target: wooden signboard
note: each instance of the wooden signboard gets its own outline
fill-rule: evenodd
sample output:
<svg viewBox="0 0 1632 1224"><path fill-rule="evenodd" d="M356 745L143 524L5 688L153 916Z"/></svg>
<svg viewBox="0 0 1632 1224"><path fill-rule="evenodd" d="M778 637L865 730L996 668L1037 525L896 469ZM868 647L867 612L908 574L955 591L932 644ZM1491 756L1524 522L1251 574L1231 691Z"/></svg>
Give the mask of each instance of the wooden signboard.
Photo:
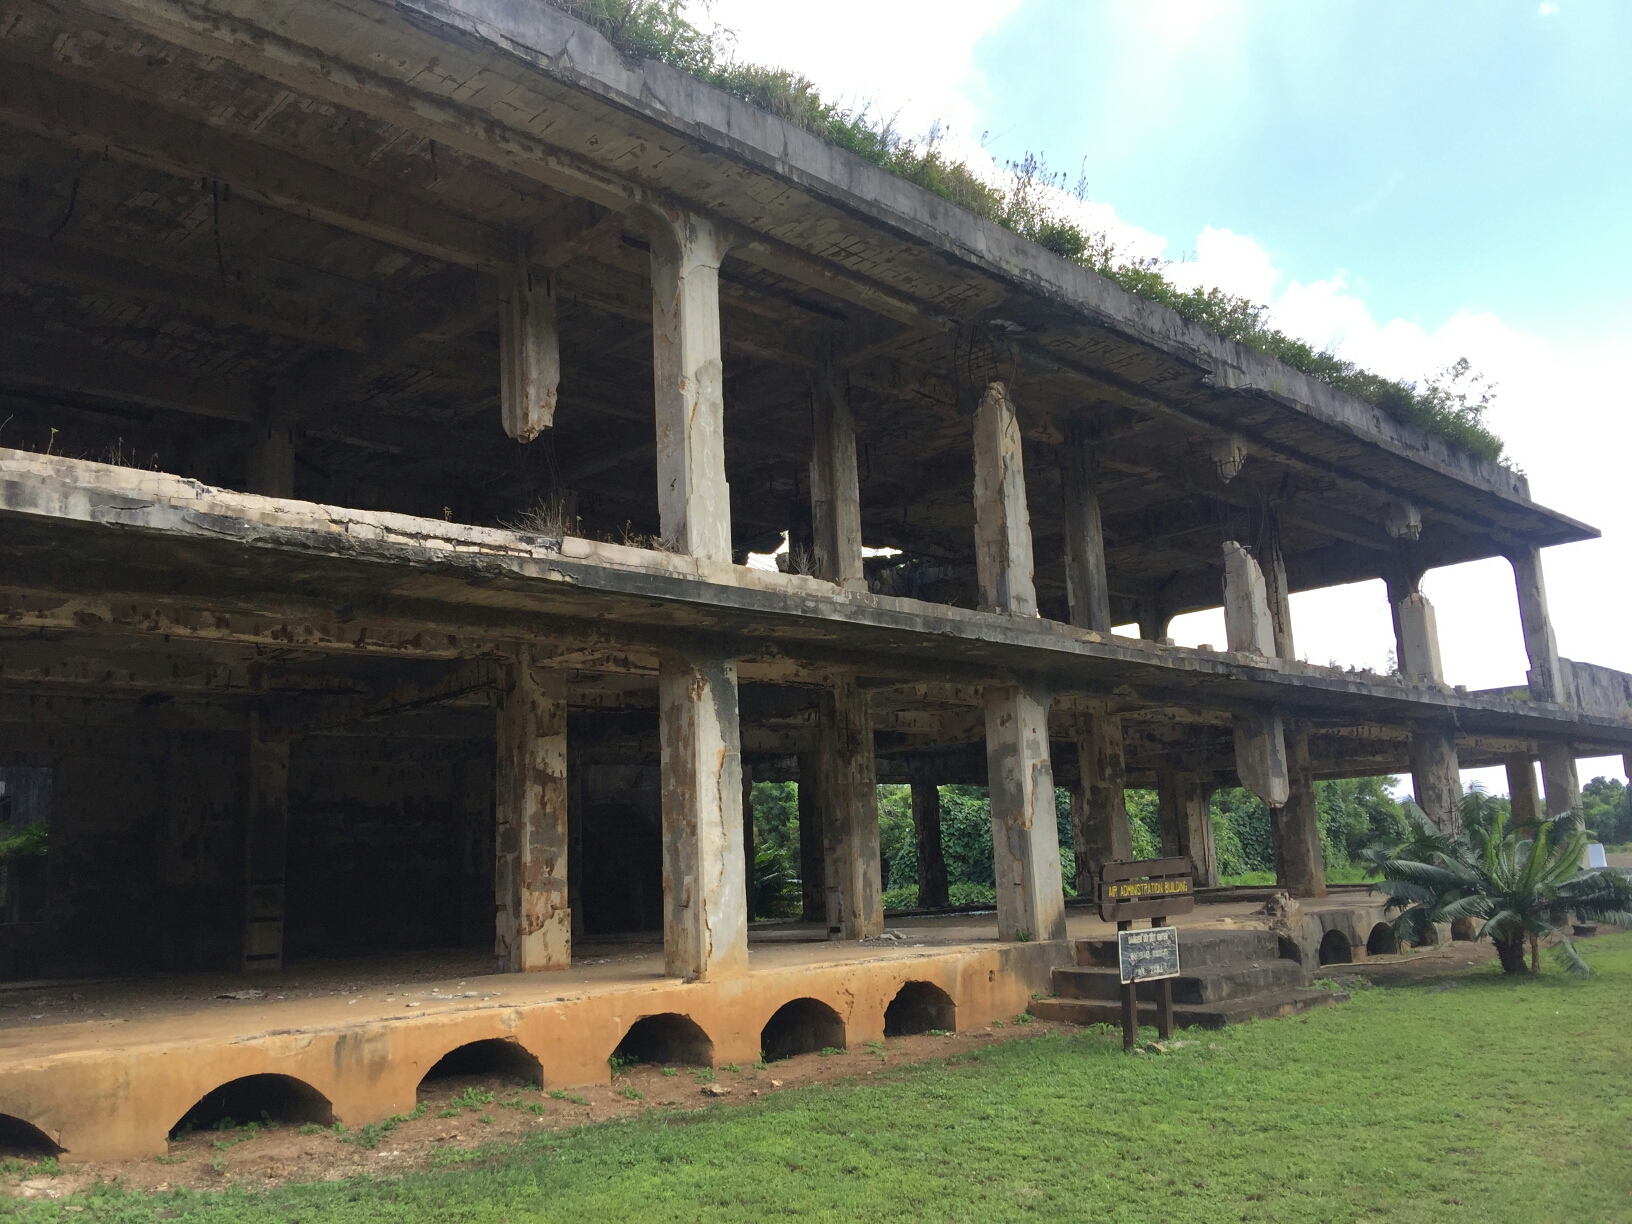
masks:
<svg viewBox="0 0 1632 1224"><path fill-rule="evenodd" d="M1117 922L1125 1051L1136 1048L1138 1021L1137 983L1151 981L1156 994L1158 1032L1164 1040L1173 1037L1175 1018L1172 999L1172 979L1179 975L1177 930L1166 926L1167 916L1192 912L1195 900L1193 869L1188 857L1108 863L1101 869L1097 899L1101 919ZM1151 930L1133 932L1134 919L1150 918Z"/></svg>
<svg viewBox="0 0 1632 1224"><path fill-rule="evenodd" d="M1185 857L1107 863L1101 870L1097 899L1100 916L1103 920L1120 922L1143 918L1163 917L1191 912L1194 907L1194 886L1191 861Z"/></svg>

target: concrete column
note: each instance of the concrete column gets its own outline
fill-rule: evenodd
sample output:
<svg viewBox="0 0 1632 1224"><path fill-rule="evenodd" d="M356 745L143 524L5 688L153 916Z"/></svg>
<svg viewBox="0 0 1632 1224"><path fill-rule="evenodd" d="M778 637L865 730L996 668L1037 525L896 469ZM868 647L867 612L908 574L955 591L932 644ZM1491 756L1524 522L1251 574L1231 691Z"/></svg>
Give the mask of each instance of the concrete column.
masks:
<svg viewBox="0 0 1632 1224"><path fill-rule="evenodd" d="M753 786L749 764L744 760L741 767L742 779L742 819L745 879L746 917L751 921L756 915L755 867L756 853L752 792Z"/></svg>
<svg viewBox="0 0 1632 1224"><path fill-rule="evenodd" d="M522 972L570 967L572 926L567 865L569 840L566 753L566 709L563 677L540 666L527 647L508 669L508 691L503 695L497 718L497 767L495 793L496 962L500 972Z"/></svg>
<svg viewBox="0 0 1632 1224"><path fill-rule="evenodd" d="M797 790L801 887L802 891L802 921L827 923L827 902L825 860L825 842L821 816L824 807L819 798L819 771L815 752L805 752L798 755L799 780Z"/></svg>
<svg viewBox="0 0 1632 1224"><path fill-rule="evenodd" d="M244 971L277 971L282 969L288 816L289 741L263 738L259 714L250 714L250 787L245 826L245 849L243 887L244 909L241 967Z"/></svg>
<svg viewBox="0 0 1632 1224"><path fill-rule="evenodd" d="M1073 626L1101 633L1112 631L1101 512L1095 488L1094 456L1079 422L1073 424L1068 433L1062 465L1062 477L1065 524L1065 562L1070 619Z"/></svg>
<svg viewBox="0 0 1632 1224"><path fill-rule="evenodd" d="M1224 606L1227 644L1229 651L1250 653L1268 658L1277 656L1274 625L1268 601L1268 590L1262 570L1251 554L1236 541L1226 541L1223 546L1224 572Z"/></svg>
<svg viewBox="0 0 1632 1224"><path fill-rule="evenodd" d="M585 913L582 896L584 853L583 829L585 800L583 774L568 757L568 851L567 855L568 899L572 940L576 941L586 936Z"/></svg>
<svg viewBox="0 0 1632 1224"><path fill-rule="evenodd" d="M1554 819L1576 809L1580 805L1581 795L1576 763L1572 750L1568 744L1557 742L1543 742L1540 747L1541 770L1547 818Z"/></svg>
<svg viewBox="0 0 1632 1224"><path fill-rule="evenodd" d="M986 695L986 742L1000 940L1056 940L1065 938L1065 914L1047 722L1050 693L1024 686L989 686Z"/></svg>
<svg viewBox="0 0 1632 1224"><path fill-rule="evenodd" d="M264 426L259 430L249 450L246 461L246 489L249 493L282 498L293 498L294 492L295 450L292 431L285 425Z"/></svg>
<svg viewBox="0 0 1632 1224"><path fill-rule="evenodd" d="M828 934L848 940L880 935L884 930L876 773L870 699L852 676L840 676L822 698L816 756L821 780L818 791L825 835Z"/></svg>
<svg viewBox="0 0 1632 1224"><path fill-rule="evenodd" d="M917 858L918 906L928 908L945 907L949 902L947 873L942 840L939 789L933 782L916 781L911 784L911 791Z"/></svg>
<svg viewBox="0 0 1632 1224"><path fill-rule="evenodd" d="M1265 582L1267 607L1271 622L1276 656L1289 661L1296 659L1290 607L1290 595L1281 542L1278 516L1272 511L1261 551L1262 561L1260 567Z"/></svg>
<svg viewBox="0 0 1632 1224"><path fill-rule="evenodd" d="M533 269L524 258L501 282L499 305L501 417L506 434L520 442L529 442L553 423L560 373L560 361L555 292L551 275L542 269Z"/></svg>
<svg viewBox="0 0 1632 1224"><path fill-rule="evenodd" d="M1327 895L1323 851L1319 833L1318 814L1307 731L1295 727L1290 736L1290 769L1288 802L1273 814L1277 883L1295 897L1322 897Z"/></svg>
<svg viewBox="0 0 1632 1224"><path fill-rule="evenodd" d="M1395 621L1397 637L1397 654L1401 675L1443 686L1444 678L1440 657L1435 613L1431 602L1419 592L1413 592L1395 604Z"/></svg>
<svg viewBox="0 0 1632 1224"><path fill-rule="evenodd" d="M732 558L729 494L724 465L722 352L718 296L718 270L727 244L709 220L692 213L663 214L644 213L651 239L658 496L662 536L680 551L704 559L729 562Z"/></svg>
<svg viewBox="0 0 1632 1224"><path fill-rule="evenodd" d="M812 376L812 422L813 446L810 470L814 575L854 592L868 590L864 574L856 442L844 371L825 364Z"/></svg>
<svg viewBox="0 0 1632 1224"><path fill-rule="evenodd" d="M1409 748L1409 755L1415 801L1441 833L1453 837L1460 829L1460 802L1462 797L1459 766L1453 731L1450 727L1419 727L1413 731Z"/></svg>
<svg viewBox="0 0 1632 1224"><path fill-rule="evenodd" d="M1530 547L1509 557L1515 577L1522 628L1529 664L1528 683L1533 701L1563 702L1565 698L1556 640L1550 619L1539 548Z"/></svg>
<svg viewBox="0 0 1632 1224"><path fill-rule="evenodd" d="M1289 767L1283 719L1279 712L1271 709L1259 709L1236 713L1233 717L1234 743L1238 778L1241 785L1255 794L1272 808L1277 808L1289 801Z"/></svg>
<svg viewBox="0 0 1632 1224"><path fill-rule="evenodd" d="M1003 383L995 382L988 386L975 415L974 427L976 558L981 610L1004 612L1019 616L1037 616L1032 539L1025 489L1021 436L1013 404Z"/></svg>
<svg viewBox="0 0 1632 1224"><path fill-rule="evenodd" d="M1164 769L1158 773L1158 812L1162 855L1189 858L1198 887L1215 887L1218 879L1217 862L1206 789L1200 778Z"/></svg>
<svg viewBox="0 0 1632 1224"><path fill-rule="evenodd" d="M1510 799L1511 823L1515 827L1533 823L1542 818L1543 809L1537 783L1534 763L1527 753L1509 755L1504 761Z"/></svg>
<svg viewBox="0 0 1632 1224"><path fill-rule="evenodd" d="M659 718L661 753L665 967L667 975L693 982L743 975L747 969L747 913L742 840L740 732L736 661L673 646L659 656Z"/></svg>
<svg viewBox="0 0 1632 1224"><path fill-rule="evenodd" d="M1133 858L1130 824L1125 801L1125 768L1121 717L1110 713L1108 705L1096 702L1094 707L1082 713L1077 720L1076 733L1080 780L1072 799L1072 821L1076 868L1076 887L1079 897L1093 897L1100 869L1106 862L1129 861Z"/></svg>

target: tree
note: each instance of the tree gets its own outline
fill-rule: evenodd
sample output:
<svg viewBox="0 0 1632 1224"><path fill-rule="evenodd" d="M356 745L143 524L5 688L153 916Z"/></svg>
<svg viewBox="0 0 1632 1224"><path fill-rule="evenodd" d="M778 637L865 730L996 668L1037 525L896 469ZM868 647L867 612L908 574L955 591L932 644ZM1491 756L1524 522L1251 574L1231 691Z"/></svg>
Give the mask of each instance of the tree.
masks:
<svg viewBox="0 0 1632 1224"><path fill-rule="evenodd" d="M1616 868L1580 869L1588 838L1578 815L1536 825L1532 834L1509 828L1506 807L1492 803L1480 809L1454 840L1437 833L1413 804L1406 812L1414 827L1409 841L1388 851L1375 847L1369 856L1381 866L1384 878L1378 889L1390 897L1389 908L1401 911L1393 924L1400 940L1423 943L1432 925L1462 919L1484 919L1474 938L1492 938L1505 973L1514 974L1525 971L1525 944L1529 941L1531 973L1539 970L1539 946L1543 940L1556 939L1555 956L1572 972L1591 972L1571 941L1566 915L1572 911L1583 920L1632 927L1632 872Z"/></svg>

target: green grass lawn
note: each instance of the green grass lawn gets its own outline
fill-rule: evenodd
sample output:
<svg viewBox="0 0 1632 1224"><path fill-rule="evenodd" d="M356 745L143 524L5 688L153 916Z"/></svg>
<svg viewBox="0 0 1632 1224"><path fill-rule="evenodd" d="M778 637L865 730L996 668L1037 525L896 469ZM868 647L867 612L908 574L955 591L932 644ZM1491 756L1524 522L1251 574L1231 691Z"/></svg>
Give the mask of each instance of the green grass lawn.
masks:
<svg viewBox="0 0 1632 1224"><path fill-rule="evenodd" d="M1014 1042L959 1061L890 1069L862 1082L782 1093L757 1103L592 1127L465 1156L460 1164L393 1180L294 1186L268 1192L132 1197L110 1188L63 1206L9 1202L0 1213L28 1220L229 1221L245 1224L333 1221L763 1220L774 1216L822 1220L1347 1221L1632 1222L1632 936L1614 934L1582 945L1598 975L1574 980L1551 968L1537 979L1506 980L1493 967L1444 983L1357 992L1350 1003L1301 1018L1244 1025L1168 1054L1124 1056L1118 1035L1100 1030ZM858 1072L874 1061L857 1053Z"/></svg>
<svg viewBox="0 0 1632 1224"><path fill-rule="evenodd" d="M1363 865L1349 865L1341 867L1328 868L1325 874L1326 884L1343 884L1377 882L1381 877ZM1274 886L1277 882L1274 871L1257 871L1219 877L1220 886Z"/></svg>

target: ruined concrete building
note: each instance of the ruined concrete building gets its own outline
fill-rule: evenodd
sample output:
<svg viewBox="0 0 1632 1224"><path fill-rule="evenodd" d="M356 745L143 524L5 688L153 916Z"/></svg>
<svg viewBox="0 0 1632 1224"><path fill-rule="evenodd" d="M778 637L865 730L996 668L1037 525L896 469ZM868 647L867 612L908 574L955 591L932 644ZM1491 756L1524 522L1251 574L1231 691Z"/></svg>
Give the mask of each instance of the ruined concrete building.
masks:
<svg viewBox="0 0 1632 1224"><path fill-rule="evenodd" d="M1274 808L1280 880L1302 897L1325 892L1313 780L1406 772L1433 821L1457 823L1458 768L1507 763L1520 815L1573 806L1576 759L1632 749L1631 677L1559 657L1548 618L1540 549L1597 533L1531 500L1525 479L1208 331L807 133L659 63L629 63L595 31L537 0L4 0L0 23L0 769L11 826L50 820L48 867L12 871L0 949L10 976L281 970L285 960L493 947L505 972L567 968L576 942L662 929L662 961L639 980L508 976L503 1006L430 1003L418 1013L326 1012L245 1032L209 1012L166 1028L48 1025L0 1058L0 1108L76 1156L152 1153L193 1100L233 1078L282 1075L360 1123L409 1107L425 1067L463 1043L518 1042L551 1085L605 1080L607 1054L654 1016L704 1062L757 1058L769 1018L813 1001L851 1042L880 1034L902 983L929 983L962 1026L1012 1014L1068 955L1054 791L1071 789L1078 891L1102 861L1131 856L1123 787L1159 790L1165 848L1217 880L1206 799L1219 786L1246 785ZM996 852L995 942L850 955L883 927L875 782L910 782L930 841L939 782L989 785ZM1425 570L1496 555L1512 561L1530 666L1527 689L1468 693L1443 682ZM751 960L743 788L753 780L799 779L807 921L817 924L802 959ZM1344 671L1298 660L1289 594L1379 577L1388 583L1402 675ZM1229 640L1196 650L1166 640L1171 617L1223 604ZM781 573L750 567L788 537Z"/></svg>

